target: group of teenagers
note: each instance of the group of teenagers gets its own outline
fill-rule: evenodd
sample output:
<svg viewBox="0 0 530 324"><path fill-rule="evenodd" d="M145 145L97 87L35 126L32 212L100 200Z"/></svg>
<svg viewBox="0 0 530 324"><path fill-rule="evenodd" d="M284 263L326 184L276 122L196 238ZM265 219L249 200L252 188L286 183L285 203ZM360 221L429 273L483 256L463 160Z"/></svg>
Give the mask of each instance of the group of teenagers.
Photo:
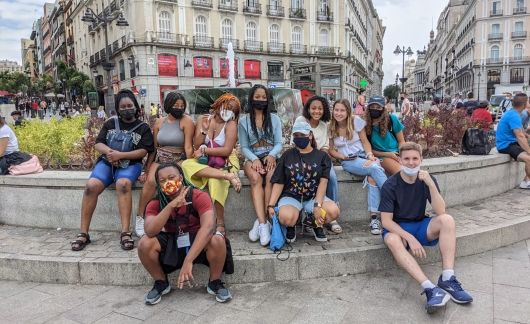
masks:
<svg viewBox="0 0 530 324"><path fill-rule="evenodd" d="M89 226L99 196L110 184L115 183L122 230L119 243L125 251L134 248L133 233L129 231L132 208L132 186L138 180L143 181L135 227L140 261L155 281L153 288L145 295L145 304L157 304L171 289L167 275L180 268L177 285L180 289L193 282L192 265L198 263L209 266L207 290L220 302L231 301L232 295L221 280L222 273L227 272L230 247L226 235L224 208L230 186L238 193L242 185L238 175L240 167L235 147L238 141L244 159L243 170L249 181L256 219L248 234L250 240L267 247L271 238L271 217L276 214L280 224L286 227L285 240L292 244L296 239L296 225L302 223L319 243L327 241L325 228L334 233L341 233L337 176L331 158L339 161L344 171L365 178L364 185L368 187L368 210L371 234L381 235L400 266L421 284L427 297L426 311L431 312L443 306L451 299L459 303L470 303L472 299L453 274L456 240L454 219L447 214L436 180L425 171L420 171L423 150L418 144L405 142L400 119L385 108L385 99L380 96L370 97L362 114L355 114L347 99L336 100L330 108L326 98L314 96L304 104L303 113L293 123L290 147L283 152L282 121L278 115L271 112L272 100L267 87L256 85L250 89L246 114L240 115L242 108L239 99L230 93L223 94L213 103L209 114L199 116L196 122L186 113L186 99L177 92L168 93L162 106L167 115L157 120L152 131L147 124L139 120L140 108L133 93L124 89L115 96L117 117L107 120L97 138L95 148L101 155L96 162L84 191L81 210L81 230L71 245L73 251L81 251L90 241ZM444 270L436 286L429 280L415 260L426 256L423 246L435 246L439 240ZM427 200L431 203L436 217L430 217L425 213ZM141 162L147 155L147 163Z"/></svg>

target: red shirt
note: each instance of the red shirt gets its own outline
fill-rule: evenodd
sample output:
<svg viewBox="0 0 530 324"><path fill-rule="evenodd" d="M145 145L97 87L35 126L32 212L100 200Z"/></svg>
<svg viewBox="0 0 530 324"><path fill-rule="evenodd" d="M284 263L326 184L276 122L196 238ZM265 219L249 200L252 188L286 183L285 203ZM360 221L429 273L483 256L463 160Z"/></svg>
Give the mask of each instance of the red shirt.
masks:
<svg viewBox="0 0 530 324"><path fill-rule="evenodd" d="M200 227L200 218L187 214L188 204L172 212L162 231L174 233L179 232L179 228L184 232L188 232L192 234L196 234ZM207 193L197 189L193 189L192 200L192 206L197 212L199 216L213 209L211 199ZM146 217L157 217L160 211L160 205L159 200L151 200L146 207Z"/></svg>
<svg viewBox="0 0 530 324"><path fill-rule="evenodd" d="M478 108L473 111L473 113L471 117L472 121L476 123L478 127L486 129L490 127L493 122L492 117L490 113L487 109L483 108Z"/></svg>

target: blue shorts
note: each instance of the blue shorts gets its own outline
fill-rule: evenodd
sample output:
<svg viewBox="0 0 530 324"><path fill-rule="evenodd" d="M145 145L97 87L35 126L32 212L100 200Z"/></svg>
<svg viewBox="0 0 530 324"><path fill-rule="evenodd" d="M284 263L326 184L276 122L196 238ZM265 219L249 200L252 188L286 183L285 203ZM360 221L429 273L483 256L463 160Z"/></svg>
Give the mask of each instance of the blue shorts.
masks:
<svg viewBox="0 0 530 324"><path fill-rule="evenodd" d="M430 242L427 237L427 233L428 225L433 218L427 217L422 220L415 222L402 222L398 223L402 229L411 234L417 239L422 246L434 246L438 244L438 239L431 241ZM383 228L382 236L384 240L384 237L390 232Z"/></svg>
<svg viewBox="0 0 530 324"><path fill-rule="evenodd" d="M107 187L118 180L118 179L125 178L131 181L132 185L136 182L141 174L142 168L142 163L136 163L130 164L127 168L123 168L115 167L106 161L102 159L100 159L93 168L90 178L94 178L99 180Z"/></svg>
<svg viewBox="0 0 530 324"><path fill-rule="evenodd" d="M296 208L300 211L303 207L306 212L307 213L311 213L313 212L314 204L314 199L308 200L309 201L304 201L303 204L298 200L294 198L290 197L281 197L277 204L279 210L282 206L284 206L288 205ZM325 196L324 201L332 201L332 200Z"/></svg>

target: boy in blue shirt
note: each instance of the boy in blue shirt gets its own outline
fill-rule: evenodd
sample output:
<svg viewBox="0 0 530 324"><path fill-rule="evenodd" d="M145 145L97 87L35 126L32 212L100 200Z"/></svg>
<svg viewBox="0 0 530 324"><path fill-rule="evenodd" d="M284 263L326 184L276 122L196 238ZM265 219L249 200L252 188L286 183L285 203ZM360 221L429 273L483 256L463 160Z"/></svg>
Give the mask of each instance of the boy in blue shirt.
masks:
<svg viewBox="0 0 530 324"><path fill-rule="evenodd" d="M520 188L525 189L530 189L530 147L528 143L522 123L521 114L528 104L528 97L525 93L520 93L515 95L512 101L513 109L508 110L502 117L497 127L496 136L496 146L499 153L509 154L514 160L525 163L525 171L526 175L524 179L520 184Z"/></svg>

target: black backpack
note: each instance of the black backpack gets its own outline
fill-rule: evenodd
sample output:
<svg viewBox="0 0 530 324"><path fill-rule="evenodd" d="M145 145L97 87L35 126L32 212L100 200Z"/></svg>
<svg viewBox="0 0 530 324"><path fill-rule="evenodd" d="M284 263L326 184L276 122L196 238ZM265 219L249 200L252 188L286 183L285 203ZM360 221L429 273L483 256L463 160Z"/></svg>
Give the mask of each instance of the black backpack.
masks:
<svg viewBox="0 0 530 324"><path fill-rule="evenodd" d="M495 140L496 136L494 130L485 130L481 128L470 128L465 131L462 143L462 153L465 155L488 155L492 148L495 147Z"/></svg>

